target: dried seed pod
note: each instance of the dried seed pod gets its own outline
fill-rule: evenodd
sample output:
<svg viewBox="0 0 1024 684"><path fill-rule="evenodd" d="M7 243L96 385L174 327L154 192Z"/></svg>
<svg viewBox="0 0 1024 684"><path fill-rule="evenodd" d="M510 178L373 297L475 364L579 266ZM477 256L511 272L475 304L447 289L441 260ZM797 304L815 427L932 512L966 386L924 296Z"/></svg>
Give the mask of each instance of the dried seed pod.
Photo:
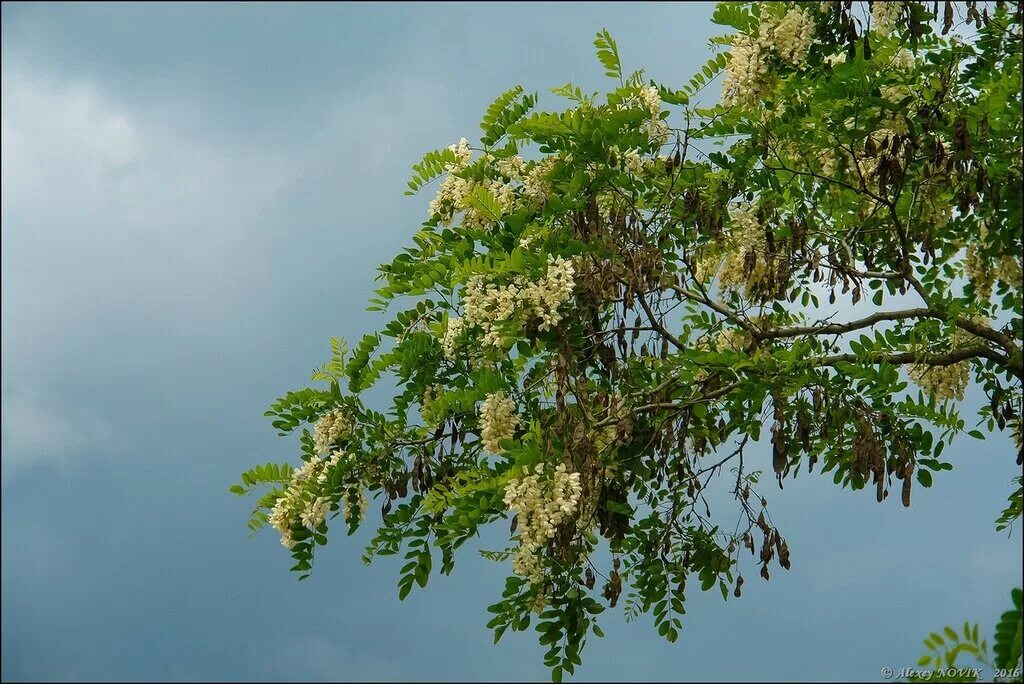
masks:
<svg viewBox="0 0 1024 684"><path fill-rule="evenodd" d="M779 549L779 561L781 566L788 571L791 567L790 556L788 546L784 540Z"/></svg>
<svg viewBox="0 0 1024 684"><path fill-rule="evenodd" d="M760 553L760 561L766 564L774 557L774 551L771 542L771 536L767 535L762 546Z"/></svg>
<svg viewBox="0 0 1024 684"><path fill-rule="evenodd" d="M741 595L741 589L744 581L742 575L739 575L737 578L733 595L738 599Z"/></svg>
<svg viewBox="0 0 1024 684"><path fill-rule="evenodd" d="M910 507L912 479L911 477L913 466L908 464L909 468L905 469L904 474L902 490L902 502L905 507Z"/></svg>

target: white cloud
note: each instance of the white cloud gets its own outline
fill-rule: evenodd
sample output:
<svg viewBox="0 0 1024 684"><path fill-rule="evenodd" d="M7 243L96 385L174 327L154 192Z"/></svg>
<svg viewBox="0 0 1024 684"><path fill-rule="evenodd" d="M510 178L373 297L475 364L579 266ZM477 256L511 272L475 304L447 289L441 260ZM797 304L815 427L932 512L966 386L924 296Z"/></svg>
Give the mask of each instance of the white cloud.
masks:
<svg viewBox="0 0 1024 684"><path fill-rule="evenodd" d="M428 143L423 133L448 113L443 88L427 79L405 81L386 91L347 92L344 97L325 94L320 120L308 130L296 130L284 149L233 132L229 139L216 134L220 127L197 93L188 100L138 101L123 98L100 82L48 75L17 56L5 53L3 62L0 159L2 219L2 300L3 422L6 460L53 460L81 449L79 421L54 403L62 391L86 391L79 380L63 378L83 367L126 368L128 378L161 375L192 355L215 358L245 328L246 310L255 311L275 279L274 245L290 239L295 226L270 224L265 217L300 184L315 182L346 188L345 199L327 204L327 211L367 210L367 192L385 192L383 180L399 166L403 172ZM416 124L402 126L403 112L418 106L425 116ZM15 389L32 386L52 387L47 393L28 395ZM349 250L360 246L343 235L331 236ZM386 196L399 198L402 187L397 180ZM108 425L117 426L124 416L108 416Z"/></svg>
<svg viewBox="0 0 1024 684"><path fill-rule="evenodd" d="M58 460L96 442L95 420L84 421L60 407L61 376L97 360L158 354L198 331L216 337L226 313L244 304L249 283L267 281L269 240L253 240L251 226L287 189L297 176L293 163L267 154L256 147L236 149L208 139L209 132L176 128L173 108L158 121L107 95L97 83L63 82L37 75L6 55L3 64L0 162L2 178L2 327L4 470L36 460ZM27 386L54 388L46 392L22 392Z"/></svg>
<svg viewBox="0 0 1024 684"><path fill-rule="evenodd" d="M53 397L36 389L19 388L11 391L5 389L0 407L3 417L1 442L3 446L2 478L5 488L10 476L38 462L63 462L85 449L106 445L110 438L110 428L104 421L96 416L77 412L64 405Z"/></svg>
<svg viewBox="0 0 1024 684"><path fill-rule="evenodd" d="M262 154L259 149L228 149L204 138L204 131L175 130L173 111L166 112L166 120L149 121L89 83L59 83L33 75L5 61L3 69L2 162L4 285L12 290L5 303L15 303L14 322L22 335L44 328L50 320L91 320L142 305L151 312L159 309L162 317L199 317L214 323L232 297L242 296L225 272L224 263L245 254L251 267L259 268L259 255L246 239L246 229L288 186L295 174L286 161Z"/></svg>

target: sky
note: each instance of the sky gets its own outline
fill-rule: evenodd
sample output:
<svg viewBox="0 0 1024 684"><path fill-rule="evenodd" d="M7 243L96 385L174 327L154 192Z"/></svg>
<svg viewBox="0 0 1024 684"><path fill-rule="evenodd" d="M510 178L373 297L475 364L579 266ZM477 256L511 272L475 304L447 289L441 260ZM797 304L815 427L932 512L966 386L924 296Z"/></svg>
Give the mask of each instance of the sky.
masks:
<svg viewBox="0 0 1024 684"><path fill-rule="evenodd" d="M386 557L367 567L358 560L372 525L350 538L335 533L308 581L299 583L271 530L251 538L244 525L252 503L227 493L241 471L259 462L298 460L294 443L278 438L262 411L286 390L305 386L312 368L328 358L331 335L354 340L383 321L365 308L378 266L407 245L426 213L427 196L403 196L411 165L426 151L479 135L478 120L495 96L515 84L543 93L570 80L589 90L604 86L591 41L604 26L616 37L626 66L679 86L708 58L710 3L551 4L22 4L2 4L2 264L0 268L2 351L2 679L6 680L547 680L535 632L509 633L494 647L485 607L498 600L509 568L468 553L459 558L455 572L397 601L397 563ZM1018 527L1011 538L993 529L1017 470L1007 438L998 435L982 443L965 437L944 454L956 465L927 491L915 488L912 508L834 487L829 477L803 475L770 493L770 510L791 548L793 567L763 583L752 567L740 601L692 590L678 643L658 638L649 618L627 625L619 609L602 615L605 640L591 639L577 680L879 680L881 668L913 665L929 630L970 619L990 633L1022 574ZM964 403L969 416L980 400L975 392Z"/></svg>

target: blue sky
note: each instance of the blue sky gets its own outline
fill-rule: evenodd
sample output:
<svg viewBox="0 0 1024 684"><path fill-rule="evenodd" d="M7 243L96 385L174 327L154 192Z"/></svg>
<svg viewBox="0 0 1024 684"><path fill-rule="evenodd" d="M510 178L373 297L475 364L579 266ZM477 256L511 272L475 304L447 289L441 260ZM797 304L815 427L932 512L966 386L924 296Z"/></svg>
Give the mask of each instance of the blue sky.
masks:
<svg viewBox="0 0 1024 684"><path fill-rule="evenodd" d="M296 459L292 443L278 439L262 412L278 395L305 383L312 368L327 357L329 336L356 338L380 322L364 310L377 265L405 246L423 218L428 198L403 196L410 165L425 151L477 134L479 117L496 94L517 83L542 92L571 80L590 90L603 84L591 43L597 29L610 28L627 63L662 81L681 84L707 59L711 4L2 4L2 679L546 680L534 634L508 634L494 647L484 609L499 596L507 568L466 553L452 574L398 602L394 561L363 567L358 558L369 533L331 539L311 579L299 585L272 533L247 538L247 503L226 492L242 470L259 461ZM1019 548L992 527L1016 470L1007 438L966 439L947 452L956 467L927 491L916 489L912 508L837 489L828 478L802 476L770 494L773 517L790 542L794 568L764 584L751 569L741 601L692 592L679 642L669 646L646 621L627 625L617 610L605 614L606 640L591 640L579 680L878 679L881 666L913 665L927 631L971 618L990 630L1022 573Z"/></svg>

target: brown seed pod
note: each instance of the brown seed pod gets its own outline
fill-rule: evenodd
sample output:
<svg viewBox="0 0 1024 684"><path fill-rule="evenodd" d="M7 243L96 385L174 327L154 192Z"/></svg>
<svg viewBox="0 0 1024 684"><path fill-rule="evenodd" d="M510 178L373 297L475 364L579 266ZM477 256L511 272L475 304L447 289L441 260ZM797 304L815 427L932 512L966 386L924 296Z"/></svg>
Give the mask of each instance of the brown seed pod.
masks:
<svg viewBox="0 0 1024 684"><path fill-rule="evenodd" d="M779 549L779 561L781 566L788 571L791 567L790 556L788 546L784 540Z"/></svg>

